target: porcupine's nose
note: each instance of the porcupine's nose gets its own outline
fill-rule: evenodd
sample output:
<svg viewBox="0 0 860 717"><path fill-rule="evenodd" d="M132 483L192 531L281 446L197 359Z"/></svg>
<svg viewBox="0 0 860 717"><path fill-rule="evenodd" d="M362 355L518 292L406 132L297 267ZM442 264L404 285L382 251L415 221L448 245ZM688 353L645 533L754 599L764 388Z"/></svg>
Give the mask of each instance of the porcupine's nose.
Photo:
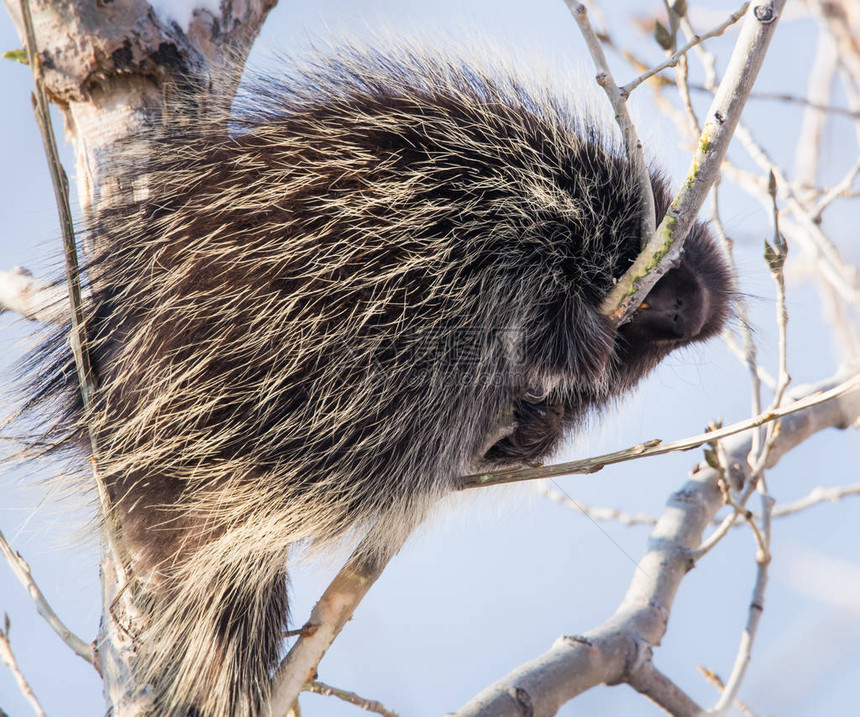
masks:
<svg viewBox="0 0 860 717"><path fill-rule="evenodd" d="M706 292L694 275L682 265L667 273L655 286L640 306L631 323L646 331L656 340L679 340L695 338L702 330L708 315L709 299Z"/></svg>

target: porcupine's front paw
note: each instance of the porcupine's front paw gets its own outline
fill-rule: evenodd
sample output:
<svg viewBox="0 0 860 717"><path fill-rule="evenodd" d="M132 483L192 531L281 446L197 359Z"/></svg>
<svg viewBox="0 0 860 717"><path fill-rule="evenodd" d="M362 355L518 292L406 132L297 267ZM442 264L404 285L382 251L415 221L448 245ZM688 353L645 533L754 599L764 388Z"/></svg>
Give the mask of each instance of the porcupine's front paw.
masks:
<svg viewBox="0 0 860 717"><path fill-rule="evenodd" d="M562 422L564 411L562 403L551 395L540 398L530 391L514 403L513 415L514 425L511 433L491 446L484 456L485 461L497 467L506 466L534 466L542 464L543 460L554 450L562 436Z"/></svg>

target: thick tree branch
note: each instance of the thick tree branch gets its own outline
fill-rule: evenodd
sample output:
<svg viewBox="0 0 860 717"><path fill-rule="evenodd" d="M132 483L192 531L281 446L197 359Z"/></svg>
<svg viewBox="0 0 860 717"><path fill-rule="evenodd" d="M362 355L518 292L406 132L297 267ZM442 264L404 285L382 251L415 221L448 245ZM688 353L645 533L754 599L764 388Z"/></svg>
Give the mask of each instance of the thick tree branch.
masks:
<svg viewBox="0 0 860 717"><path fill-rule="evenodd" d="M674 598L683 578L693 565L692 553L701 542L703 532L723 503L718 481L722 471L702 464L694 471L685 485L671 497L650 538L648 551L638 565L627 593L614 615L601 625L579 636L559 638L547 652L522 665L483 691L456 713L457 717L522 717L522 704L527 703L534 717L553 716L561 705L595 685L633 680L642 693L642 676L630 677L650 660L650 648L658 644L666 630ZM781 430L768 457L768 466L775 465L782 456L816 432L831 427L846 428L860 417L860 391L855 390L783 418ZM754 469L748 461L752 440L748 433L725 440L726 454L746 479ZM841 376L814 386L800 387L796 392L802 404L842 383ZM687 708L679 710L678 714L688 714Z"/></svg>
<svg viewBox="0 0 860 717"><path fill-rule="evenodd" d="M382 573L390 558L399 550L399 546L387 556L381 556L365 546L379 544L371 533L358 547L327 588L313 609L308 620L302 628L298 639L282 662L273 678L269 708L273 715L285 715L298 698L302 690L316 679L318 664L326 652L369 590Z"/></svg>
<svg viewBox="0 0 860 717"><path fill-rule="evenodd" d="M229 97L238 82L238 72L275 0L222 0L218 16L203 8L194 10L185 28L169 16L160 16L146 0L105 3L80 0L46 0L33 8L33 20L43 66L47 97L62 109L77 153L77 176L80 204L84 211L110 201L115 184L115 155L125 140L139 141L140 130L157 115L165 100L165 89L178 86L199 88L202 97L211 92ZM23 40L25 33L18 0L3 0Z"/></svg>

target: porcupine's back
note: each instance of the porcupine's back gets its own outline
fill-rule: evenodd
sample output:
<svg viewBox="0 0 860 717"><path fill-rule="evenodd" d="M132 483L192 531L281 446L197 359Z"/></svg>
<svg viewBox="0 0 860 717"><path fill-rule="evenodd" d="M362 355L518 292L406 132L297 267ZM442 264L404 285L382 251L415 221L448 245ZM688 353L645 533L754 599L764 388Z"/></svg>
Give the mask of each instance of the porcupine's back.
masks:
<svg viewBox="0 0 860 717"><path fill-rule="evenodd" d="M382 515L391 529L378 546L382 551L481 457L518 398L533 385L561 380L569 399L563 419L575 424L589 405L610 393L605 357L614 338L595 310L601 298L639 250L636 194L630 171L593 128L545 93L529 94L514 82L427 57L347 53L288 78L257 77L228 121L223 115L171 124L151 138L152 157L119 172L123 203L95 221L89 327L99 384L94 413L103 472L139 577L150 584L152 624L142 641L138 674L157 685L161 714L179 714L193 704L207 716L256 714L278 656L286 614L285 559L289 544L356 536ZM80 432L70 356L60 355L53 381L42 384L41 397L66 391L71 419L67 433ZM661 181L654 179L659 201L665 206Z"/></svg>
<svg viewBox="0 0 860 717"><path fill-rule="evenodd" d="M164 129L149 146L156 152L146 165L131 161L121 182L128 201L100 219L93 231L99 251L92 273L94 355L99 376L100 442L110 476L166 474L204 493L217 485L219 511L268 511L272 501L310 500L314 526L295 525L296 537L319 537L350 527L409 495L447 489L449 478L465 470L490 426L459 423L476 412L452 402L452 385L426 380L431 369L456 360L460 344L489 332L481 372L504 371L511 358L503 339L522 342L523 330L595 304L637 251L635 193L629 171L594 130L549 96L532 97L508 78L488 78L471 69L419 57L350 54L311 68L306 76L253 78L229 124L217 116ZM402 475L390 493L362 483L397 464ZM465 385L463 403L490 401L486 387ZM365 478L347 503L350 464ZM515 391L521 378L505 377L501 384ZM330 511L319 511L333 492L337 497ZM236 497L225 499L220 488L229 483ZM137 200L144 177L148 196Z"/></svg>

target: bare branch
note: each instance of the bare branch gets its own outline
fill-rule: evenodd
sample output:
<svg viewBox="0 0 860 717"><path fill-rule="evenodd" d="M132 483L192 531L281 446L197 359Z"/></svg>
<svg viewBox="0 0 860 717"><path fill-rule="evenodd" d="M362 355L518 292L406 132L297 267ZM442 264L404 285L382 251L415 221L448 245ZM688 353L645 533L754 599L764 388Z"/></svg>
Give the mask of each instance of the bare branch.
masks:
<svg viewBox="0 0 860 717"><path fill-rule="evenodd" d="M860 495L860 483L845 486L825 487L819 486L815 488L805 497L795 501L783 504L775 508L774 513L774 517L781 517L800 512L813 506L818 505L824 502L837 502L845 497L855 495Z"/></svg>
<svg viewBox="0 0 860 717"><path fill-rule="evenodd" d="M746 431L848 394L860 396L856 390L860 383L860 374L855 374L838 385L826 391L812 395L783 407L763 413L757 416L713 431L688 438L665 443L657 439L638 444L622 450L585 459L534 468L512 470L470 475L463 478L461 489L490 486L566 475L594 473L609 465L645 457L687 450Z"/></svg>
<svg viewBox="0 0 860 717"><path fill-rule="evenodd" d="M735 353L746 366L749 373L751 390L751 415L758 415L762 410L761 390L762 374L770 380L769 386L776 386L775 382L766 371L758 365L757 350L752 334L749 318L749 311L745 298L739 298L736 302L735 310L739 320L743 346L742 350L738 347ZM720 213L720 184L716 184L712 193L711 226L723 245L733 276L737 276L737 266L734 254L734 243L725 230ZM758 454L761 437L757 430L753 435L752 445L754 453ZM723 336L730 348L734 350L733 342L725 331Z"/></svg>
<svg viewBox="0 0 860 717"><path fill-rule="evenodd" d="M644 513L630 514L614 508L592 506L572 499L560 491L552 488L545 482L538 482L535 487L541 496L594 520L615 522L630 527L643 525L652 526L657 524L657 518ZM850 485L826 487L819 485L802 498L795 501L775 505L772 514L773 518L787 517L826 502L839 502L843 499L852 496L860 496L860 483ZM733 512L724 519L714 519L714 525L721 526L726 520L728 528L742 526L738 514ZM755 520L761 519L759 515L752 515Z"/></svg>
<svg viewBox="0 0 860 717"><path fill-rule="evenodd" d="M860 158L858 158L842 179L834 185L821 196L815 206L812 212L812 220L816 222L820 222L824 211L835 200L846 195L848 191L852 189L855 180L860 172Z"/></svg>
<svg viewBox="0 0 860 717"><path fill-rule="evenodd" d="M186 28L162 19L145 0L129 0L102 8L102 3L61 0L33 3L33 24L38 28L39 59L33 59L36 49L32 30L27 28L19 0L3 0L31 56L30 65L45 84L45 96L61 108L77 155L78 198L84 215L111 206L116 199L116 153L133 145L145 155L148 149L145 129L163 108L171 87L199 87L201 106L212 96L229 97L238 85L241 65L275 0L221 0L217 10L196 7ZM99 654L109 708L115 714L140 714L146 711L147 686L135 684L132 668L136 643L119 621L141 630L147 623L146 616L138 611L128 586L126 563L114 548L104 551L102 576L103 614ZM63 172L55 188L68 189ZM41 116L46 105L41 95L37 100ZM107 502L103 486L99 486L103 504ZM50 124L42 121L42 131L47 134ZM145 177L141 177L141 189L145 189ZM109 529L106 534L109 541L114 537Z"/></svg>
<svg viewBox="0 0 860 717"><path fill-rule="evenodd" d="M685 182L647 246L605 299L601 308L601 312L620 323L637 307L663 274L678 261L685 237L718 174L747 98L760 68L785 1L775 0L771 3L753 4L748 10L725 75L709 110L693 161Z"/></svg>
<svg viewBox="0 0 860 717"><path fill-rule="evenodd" d="M376 543L372 531L357 548L329 585L313 609L308 620L301 629L299 638L284 659L273 677L269 708L273 715L286 714L295 702L301 691L314 681L320 660L352 615L356 608L383 571L389 560L399 549L399 545L389 556L381 556L375 551L367 547Z"/></svg>
<svg viewBox="0 0 860 717"><path fill-rule="evenodd" d="M80 275L75 234L68 191L68 179L59 159L56 142L52 128L50 114L43 76L41 58L38 53L34 28L28 0L20 0L21 13L25 32L27 58L32 71L35 88L33 102L36 118L40 131L52 181L56 205L63 237L72 327L71 341L84 408L88 410L95 388L95 378L91 365L84 322Z"/></svg>
<svg viewBox="0 0 860 717"><path fill-rule="evenodd" d="M706 40L721 35L744 15L748 8L750 2L744 2L742 6L725 20L710 31L701 36L697 35L679 50L662 62L620 88L621 95L627 97L640 85L651 77L665 69L676 66L679 60L683 57L692 49Z"/></svg>
<svg viewBox="0 0 860 717"><path fill-rule="evenodd" d="M21 17L26 41L26 50L34 81L35 91L31 97L52 181L56 205L62 232L71 323L70 340L84 413L88 415L95 392L97 379L92 366L85 324L80 271L75 233L70 204L68 178L60 161L51 120L40 55L38 51L29 0L20 0ZM118 579L124 586L129 580L127 566L130 560L123 546L118 522L110 508L107 488L100 476L98 465L99 452L95 431L88 422L87 431L91 448L91 466L101 506L101 514L110 527L105 536L108 547L111 552Z"/></svg>
<svg viewBox="0 0 860 717"><path fill-rule="evenodd" d="M754 139L751 132L741 124L737 127L736 135L752 158L764 172L773 172L777 180L779 194L805 231L804 246L822 265L838 290L849 303L860 304L860 277L857 270L846 261L834 243L814 220L811 212L796 194L784 171L773 161L768 154Z"/></svg>
<svg viewBox="0 0 860 717"><path fill-rule="evenodd" d="M10 622L8 615L4 615L4 629L0 629L0 659L9 668L13 675L20 692L31 705L37 717L45 717L45 713L31 687L18 666L12 650L9 638Z"/></svg>
<svg viewBox="0 0 860 717"><path fill-rule="evenodd" d="M379 701L366 699L352 692L333 687L319 681L314 681L309 685L305 691L326 696L333 696L357 707L365 711L381 715L384 717L398 717L397 713L387 709Z"/></svg>
<svg viewBox="0 0 860 717"><path fill-rule="evenodd" d="M640 233L640 239L644 249L652 235L656 220L653 191L641 144L626 105L627 96L615 81L608 64L600 42L591 26L585 6L572 0L565 1L580 29L597 70L597 82L605 91L615 113L615 118L621 131L628 160L637 181L642 219Z"/></svg>
<svg viewBox="0 0 860 717"><path fill-rule="evenodd" d="M606 508L590 506L584 503L574 500L557 489L551 488L549 483L544 480L536 484L536 488L539 494L549 499L586 516L593 520L608 521L614 521L626 526L655 525L658 518L641 513L634 515L628 514L614 508Z"/></svg>
<svg viewBox="0 0 860 717"><path fill-rule="evenodd" d="M675 594L691 566L691 552L699 543L705 528L722 505L722 495L718 485L719 470L701 464L682 488L671 497L652 534L648 552L640 562L624 600L609 620L580 636L559 638L546 653L522 665L475 697L457 713L457 717L521 717L525 704L533 714L554 714L562 704L596 684L628 681L638 667L650 660L651 646L658 644L665 632ZM818 431L828 427L848 427L860 416L860 392L851 392L835 400L786 417L770 455L769 465L775 464L783 455ZM746 461L750 450L749 436L737 436L727 440L726 451L731 460L738 461L745 477L753 470ZM802 403L842 381L839 377L816 385L797 389Z"/></svg>
<svg viewBox="0 0 860 717"><path fill-rule="evenodd" d="M627 682L640 693L647 697L666 711L671 715L680 716L690 715L691 717L701 714L702 710L686 693L671 680L654 666L649 658L640 666L635 667L627 678Z"/></svg>
<svg viewBox="0 0 860 717"><path fill-rule="evenodd" d="M57 615L33 578L28 564L11 546L0 530L0 549L15 575L27 591L34 603L39 614L74 653L90 664L94 664L93 646L85 642L71 631Z"/></svg>
<svg viewBox="0 0 860 717"><path fill-rule="evenodd" d="M775 101L802 105L819 111L826 114L833 114L845 116L857 119L860 118L860 112L847 108L831 105L818 103L805 97L801 97L787 93L762 91L752 91L749 96L749 100ZM699 84L691 83L689 86L692 91L701 92L712 94L714 88L706 84Z"/></svg>
<svg viewBox="0 0 860 717"><path fill-rule="evenodd" d="M30 271L21 267L15 267L8 271L0 271L0 313L11 310L26 319L48 323L57 323L68 317L68 292L66 288L35 279Z"/></svg>
<svg viewBox="0 0 860 717"><path fill-rule="evenodd" d="M756 580L749 608L747 624L742 635L741 642L732 672L720 698L714 708L707 714L724 715L735 702L751 658L752 648L764 609L764 596L767 584L769 565L771 561L771 555L769 551L770 531L770 521L773 499L768 496L763 496L763 519L762 533L764 537L759 537L761 548L758 552Z"/></svg>
<svg viewBox="0 0 860 717"><path fill-rule="evenodd" d="M723 690L725 686L722 680L717 673L700 665L698 668L707 681L721 691ZM739 699L735 699L734 704L745 717L758 717L749 706Z"/></svg>
<svg viewBox="0 0 860 717"><path fill-rule="evenodd" d="M777 385L771 405L772 409L778 408L781 404L786 391L791 381L791 377L788 371L788 341L787 334L788 314L786 302L786 288L784 268L788 250L788 246L780 231L779 216L779 210L777 205L776 192L777 182L772 173L770 176L769 189L773 203L773 219L774 233L772 245L766 244L765 258L775 285L776 295L776 321L778 329L778 364ZM778 430L778 424L770 424L769 428L771 432Z"/></svg>

